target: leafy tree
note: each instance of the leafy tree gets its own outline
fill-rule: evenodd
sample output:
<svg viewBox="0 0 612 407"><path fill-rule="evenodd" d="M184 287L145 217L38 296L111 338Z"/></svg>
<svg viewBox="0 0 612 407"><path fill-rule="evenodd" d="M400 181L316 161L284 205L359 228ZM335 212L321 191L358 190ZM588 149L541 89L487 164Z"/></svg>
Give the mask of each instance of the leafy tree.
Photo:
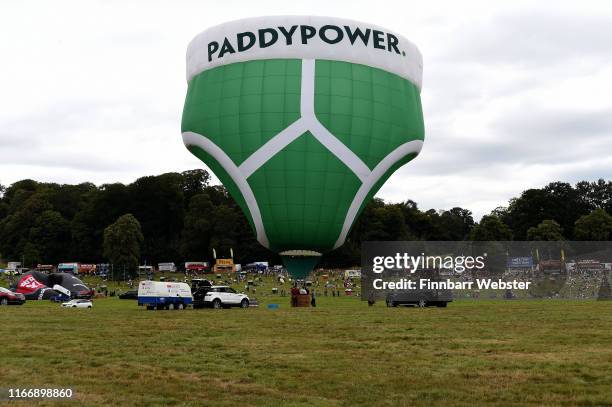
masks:
<svg viewBox="0 0 612 407"><path fill-rule="evenodd" d="M72 245L75 258L95 262L102 261L103 236L104 228L112 223L121 215L130 212L130 197L128 187L119 183L107 184L85 193L81 200L81 207L74 217L71 224L72 234Z"/></svg>
<svg viewBox="0 0 612 407"><path fill-rule="evenodd" d="M17 208L13 210L9 209L9 215L0 222L0 251L6 258L20 258L27 242L29 241L30 229L35 226L35 222L44 211L52 209L44 193L38 193L20 192L18 191L14 193L14 198L20 200L24 199L21 205Z"/></svg>
<svg viewBox="0 0 612 407"><path fill-rule="evenodd" d="M528 229L527 235L527 239L531 241L557 241L564 240L561 227L556 221L552 220L544 220L536 227L532 227Z"/></svg>
<svg viewBox="0 0 612 407"><path fill-rule="evenodd" d="M141 245L144 239L139 221L131 214L126 214L118 218L116 222L109 226L104 231L104 256L110 260L113 265L114 274L113 277L116 280L122 270L126 270L130 276L134 276L137 272L140 258Z"/></svg>
<svg viewBox="0 0 612 407"><path fill-rule="evenodd" d="M237 250L236 244L237 242L237 230L239 222L239 218L235 209L227 205L221 205L216 207L212 215L213 223L210 245L210 249L216 249L217 255L222 258L230 255L230 249Z"/></svg>
<svg viewBox="0 0 612 407"><path fill-rule="evenodd" d="M512 232L508 226L501 221L498 217L490 215L485 215L477 225L473 229L471 233L471 240L478 241L504 241L512 239Z"/></svg>
<svg viewBox="0 0 612 407"><path fill-rule="evenodd" d="M210 179L210 175L207 171L200 169L185 171L181 173L182 179L182 188L185 200L186 203L190 202L191 198L196 195L203 193L209 185Z"/></svg>
<svg viewBox="0 0 612 407"><path fill-rule="evenodd" d="M45 264L56 264L62 261L68 261L70 246L70 224L59 212L52 210L46 210L39 215L30 231L27 245L31 245L30 250L38 253L38 259Z"/></svg>
<svg viewBox="0 0 612 407"><path fill-rule="evenodd" d="M599 208L606 210L608 213L612 213L612 181L606 181L600 178L597 182L591 182L583 181L576 184L576 189L582 202L591 210Z"/></svg>
<svg viewBox="0 0 612 407"><path fill-rule="evenodd" d="M185 216L185 225L182 236L181 251L183 258L188 259L196 259L209 258L210 244L212 235L214 208L208 194L202 193L193 196L190 201L188 210Z"/></svg>
<svg viewBox="0 0 612 407"><path fill-rule="evenodd" d="M36 245L31 242L27 242L24 246L22 253L23 262L23 266L31 268L36 266L36 265L44 262L41 259L40 253Z"/></svg>
<svg viewBox="0 0 612 407"><path fill-rule="evenodd" d="M612 216L605 212L605 210L599 208L594 210L589 214L581 217L575 222L574 234L577 240L603 241L610 240L612 239Z"/></svg>
<svg viewBox="0 0 612 407"><path fill-rule="evenodd" d="M471 211L459 207L455 207L447 211L443 211L438 218L439 227L437 228L443 232L439 240L457 241L466 239L474 226L474 222Z"/></svg>
<svg viewBox="0 0 612 407"><path fill-rule="evenodd" d="M520 197L511 200L506 215L501 218L514 232L515 239L522 240L527 239L527 232L530 227L535 227L544 220L555 220L561 227L563 231L567 232L565 237L571 238L575 221L581 216L589 212L588 205L581 199L579 191L575 189L568 183L554 182L541 189L530 189L522 193Z"/></svg>
<svg viewBox="0 0 612 407"><path fill-rule="evenodd" d="M182 188L183 178L179 173L168 173L157 176L141 177L128 186L129 195L130 211L140 222L145 239L142 250L143 258L152 264L162 261L178 261L180 257L180 236L183 228L184 212L184 197Z"/></svg>

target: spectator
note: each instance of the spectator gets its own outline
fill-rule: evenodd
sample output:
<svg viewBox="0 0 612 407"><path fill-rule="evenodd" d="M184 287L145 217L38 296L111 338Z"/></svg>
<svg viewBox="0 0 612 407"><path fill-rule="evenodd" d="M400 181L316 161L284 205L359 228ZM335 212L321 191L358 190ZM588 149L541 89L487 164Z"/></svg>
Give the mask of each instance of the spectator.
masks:
<svg viewBox="0 0 612 407"><path fill-rule="evenodd" d="M297 297L299 294L299 289L295 283L291 290L291 301L292 307L296 307L297 305L297 301L298 301Z"/></svg>

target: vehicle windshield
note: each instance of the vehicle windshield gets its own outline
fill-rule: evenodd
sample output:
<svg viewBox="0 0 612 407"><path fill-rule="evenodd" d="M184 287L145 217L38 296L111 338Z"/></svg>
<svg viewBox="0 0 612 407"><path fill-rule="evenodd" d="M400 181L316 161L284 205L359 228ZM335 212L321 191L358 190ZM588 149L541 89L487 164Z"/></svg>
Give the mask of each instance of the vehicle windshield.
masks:
<svg viewBox="0 0 612 407"><path fill-rule="evenodd" d="M236 293L236 292L233 288L229 287L227 287L226 290L226 292L232 293Z"/></svg>
<svg viewBox="0 0 612 407"><path fill-rule="evenodd" d="M0 292L7 293L11 293L13 292L3 287L0 287Z"/></svg>

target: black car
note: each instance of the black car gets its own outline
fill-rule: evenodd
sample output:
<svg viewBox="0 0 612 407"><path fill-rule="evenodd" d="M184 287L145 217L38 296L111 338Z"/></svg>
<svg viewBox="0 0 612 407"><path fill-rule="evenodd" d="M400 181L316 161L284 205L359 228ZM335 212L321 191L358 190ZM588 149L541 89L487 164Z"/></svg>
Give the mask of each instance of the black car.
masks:
<svg viewBox="0 0 612 407"><path fill-rule="evenodd" d="M386 303L388 307L395 307L399 305L411 305L421 307L435 306L440 307L447 307L448 302L452 302L452 292L449 290L404 290L406 291L394 292L387 294Z"/></svg>
<svg viewBox="0 0 612 407"><path fill-rule="evenodd" d="M400 290L387 292L386 303L388 307L395 307L399 305L409 305L421 307L435 306L438 307L446 307L448 303L453 301L452 291L447 289L411 289L407 290ZM439 269L424 269L412 274L411 279L418 284L420 279L427 279L433 282L441 280Z"/></svg>
<svg viewBox="0 0 612 407"><path fill-rule="evenodd" d="M137 300L138 298L138 290L128 290L128 291L119 295L119 299L126 299Z"/></svg>
<svg viewBox="0 0 612 407"><path fill-rule="evenodd" d="M193 299L193 309L205 307L204 298L207 292L211 290L212 284L209 280L203 279L191 279L191 288Z"/></svg>

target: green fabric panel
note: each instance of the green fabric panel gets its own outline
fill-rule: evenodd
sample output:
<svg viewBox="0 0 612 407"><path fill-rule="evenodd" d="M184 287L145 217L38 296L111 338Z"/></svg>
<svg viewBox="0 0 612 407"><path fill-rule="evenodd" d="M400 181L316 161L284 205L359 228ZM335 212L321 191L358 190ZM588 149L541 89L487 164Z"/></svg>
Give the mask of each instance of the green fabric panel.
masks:
<svg viewBox="0 0 612 407"><path fill-rule="evenodd" d="M299 118L300 112L301 60L277 59L279 60L257 60L226 65L204 71L193 78L189 84L182 119L182 132L190 131L205 135L223 150L238 166L267 141Z"/></svg>
<svg viewBox="0 0 612 407"><path fill-rule="evenodd" d="M326 251L331 249L339 236L345 217L351 202L361 183L351 170L347 167L308 132L307 132L290 144L251 175L248 180L256 197L272 250L279 251L295 249L305 250Z"/></svg>
<svg viewBox="0 0 612 407"><path fill-rule="evenodd" d="M206 164L217 177L245 214L253 230L255 229L252 217L244 198L238 187L234 182L232 178L222 167L215 158L202 149L196 146L188 146L189 151ZM201 215L206 217L206 214Z"/></svg>
<svg viewBox="0 0 612 407"><path fill-rule="evenodd" d="M313 270L321 258L317 256L281 256L283 262L287 269L289 274L296 280L302 280L306 278Z"/></svg>
<svg viewBox="0 0 612 407"><path fill-rule="evenodd" d="M400 145L413 140L424 140L424 127L419 89L409 81L397 75L375 68L357 64L337 61L317 60L315 80L315 108L316 116L327 129L360 157L369 168L373 169L383 158Z"/></svg>

